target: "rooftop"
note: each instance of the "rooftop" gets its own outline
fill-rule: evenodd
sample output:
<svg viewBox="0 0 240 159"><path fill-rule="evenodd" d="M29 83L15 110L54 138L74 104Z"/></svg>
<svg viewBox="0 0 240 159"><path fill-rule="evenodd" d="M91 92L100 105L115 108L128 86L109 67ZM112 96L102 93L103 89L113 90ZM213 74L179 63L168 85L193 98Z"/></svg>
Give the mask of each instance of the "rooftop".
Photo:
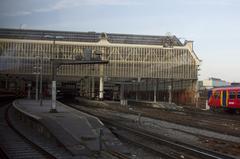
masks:
<svg viewBox="0 0 240 159"><path fill-rule="evenodd" d="M149 45L153 45L174 46L183 46L183 45L179 39L175 36L161 36L145 35L125 34L107 33L85 32L81 32L59 31L41 30L19 29L14 29L0 28L0 38L7 38L22 39L43 40L49 40L49 36L55 37L58 36L64 37L60 39L57 40L63 41L67 41L86 42L97 42L102 38L107 38L107 40L111 43L132 44Z"/></svg>

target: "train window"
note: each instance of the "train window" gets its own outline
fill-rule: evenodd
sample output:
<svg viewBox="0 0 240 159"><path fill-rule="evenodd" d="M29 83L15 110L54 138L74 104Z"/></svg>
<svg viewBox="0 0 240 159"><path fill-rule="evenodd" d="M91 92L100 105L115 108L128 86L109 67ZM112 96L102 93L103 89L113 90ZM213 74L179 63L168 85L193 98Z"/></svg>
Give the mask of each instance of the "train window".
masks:
<svg viewBox="0 0 240 159"><path fill-rule="evenodd" d="M238 92L237 97L239 100L240 98L240 92Z"/></svg>
<svg viewBox="0 0 240 159"><path fill-rule="evenodd" d="M234 92L229 92L229 99L235 99L236 93Z"/></svg>

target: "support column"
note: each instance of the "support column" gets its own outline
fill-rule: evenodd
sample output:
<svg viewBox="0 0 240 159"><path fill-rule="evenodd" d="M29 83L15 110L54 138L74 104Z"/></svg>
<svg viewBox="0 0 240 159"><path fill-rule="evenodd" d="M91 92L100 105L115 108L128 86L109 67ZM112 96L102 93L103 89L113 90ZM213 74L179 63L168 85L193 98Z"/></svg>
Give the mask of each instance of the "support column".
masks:
<svg viewBox="0 0 240 159"><path fill-rule="evenodd" d="M28 99L32 98L31 97L31 83L28 83Z"/></svg>
<svg viewBox="0 0 240 159"><path fill-rule="evenodd" d="M39 84L38 78L38 74L36 74L36 89L35 100L38 101L38 82Z"/></svg>
<svg viewBox="0 0 240 159"><path fill-rule="evenodd" d="M91 94L92 90L91 85L92 81L91 77L88 77L88 95L89 99L91 99L92 93Z"/></svg>
<svg viewBox="0 0 240 159"><path fill-rule="evenodd" d="M100 75L100 79L99 83L100 81L99 86L99 100L103 100L104 94L104 85L103 72L103 65L100 65L100 73L99 71Z"/></svg>
<svg viewBox="0 0 240 159"><path fill-rule="evenodd" d="M56 81L52 81L52 106L51 111L54 111L55 113L56 109Z"/></svg>
<svg viewBox="0 0 240 159"><path fill-rule="evenodd" d="M154 87L153 85L154 89L154 101L156 104L157 98L157 84L155 83L157 83L155 79L154 83Z"/></svg>
<svg viewBox="0 0 240 159"><path fill-rule="evenodd" d="M120 104L123 105L124 105L124 84L121 84L120 87Z"/></svg>
<svg viewBox="0 0 240 159"><path fill-rule="evenodd" d="M85 88L85 97L89 98L89 78L87 76L85 79L85 86L84 84Z"/></svg>
<svg viewBox="0 0 240 159"><path fill-rule="evenodd" d="M139 85L138 82L135 86L136 94L136 101L138 101L138 93L139 89Z"/></svg>
<svg viewBox="0 0 240 159"><path fill-rule="evenodd" d="M15 87L15 91L18 96L19 94L19 81L17 77L16 76Z"/></svg>
<svg viewBox="0 0 240 159"><path fill-rule="evenodd" d="M52 61L52 97L51 106L50 113L57 113L56 104L56 72L58 67L56 63L55 65Z"/></svg>
<svg viewBox="0 0 240 159"><path fill-rule="evenodd" d="M80 84L80 96L83 97L84 95L84 79L81 79Z"/></svg>
<svg viewBox="0 0 240 159"><path fill-rule="evenodd" d="M86 76L84 79L84 84L85 82L84 87L84 97L88 97L88 80Z"/></svg>
<svg viewBox="0 0 240 159"><path fill-rule="evenodd" d="M103 91L104 85L103 77L101 75L100 79L99 88L99 99L102 100L103 100L103 93L104 89Z"/></svg>
<svg viewBox="0 0 240 159"><path fill-rule="evenodd" d="M198 104L199 98L199 88L198 81L196 81L195 88L195 98L196 108L200 107L199 106L199 102Z"/></svg>
<svg viewBox="0 0 240 159"><path fill-rule="evenodd" d="M79 92L79 97L83 96L82 95L82 80L80 80L78 81L78 85L77 85L79 90L78 94Z"/></svg>
<svg viewBox="0 0 240 159"><path fill-rule="evenodd" d="M145 88L145 94L146 96L144 100L148 101L146 100L148 100L148 94L149 96L148 92L148 88L147 90L148 86L148 79L146 79Z"/></svg>
<svg viewBox="0 0 240 159"><path fill-rule="evenodd" d="M7 91L8 87L8 78L6 78L5 83L5 88Z"/></svg>
<svg viewBox="0 0 240 159"><path fill-rule="evenodd" d="M40 69L41 67L40 74L40 95L39 93L40 97L40 106L44 105L43 104L43 90L42 92L43 88L43 52L42 54L41 57L42 55L41 60L41 65Z"/></svg>
<svg viewBox="0 0 240 159"><path fill-rule="evenodd" d="M168 86L169 96L169 104L173 103L172 102L172 86L170 85Z"/></svg>
<svg viewBox="0 0 240 159"><path fill-rule="evenodd" d="M92 81L91 94L91 98L94 99L95 97L95 79L96 78L92 77Z"/></svg>
<svg viewBox="0 0 240 159"><path fill-rule="evenodd" d="M163 101L166 102L166 93L167 95L166 91L167 93L166 88L166 83L164 79L163 84L163 93L162 91L164 98L163 96Z"/></svg>

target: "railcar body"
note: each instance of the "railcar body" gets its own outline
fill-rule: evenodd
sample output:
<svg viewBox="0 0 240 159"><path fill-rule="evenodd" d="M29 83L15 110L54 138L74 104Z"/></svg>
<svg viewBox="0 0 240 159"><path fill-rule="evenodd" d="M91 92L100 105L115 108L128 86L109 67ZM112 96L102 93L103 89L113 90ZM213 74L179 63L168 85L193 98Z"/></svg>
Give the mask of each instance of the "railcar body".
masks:
<svg viewBox="0 0 240 159"><path fill-rule="evenodd" d="M215 88L211 89L208 93L208 104L210 107L211 108L217 108L232 109L239 110L240 108L240 87L223 87L219 88Z"/></svg>

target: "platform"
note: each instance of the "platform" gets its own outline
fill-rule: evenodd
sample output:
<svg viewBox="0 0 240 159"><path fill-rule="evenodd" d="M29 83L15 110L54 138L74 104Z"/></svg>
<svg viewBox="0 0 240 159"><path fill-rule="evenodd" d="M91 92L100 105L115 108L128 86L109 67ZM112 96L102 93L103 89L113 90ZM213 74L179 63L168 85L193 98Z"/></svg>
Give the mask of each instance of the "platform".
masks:
<svg viewBox="0 0 240 159"><path fill-rule="evenodd" d="M119 151L127 153L127 150L122 144L111 132L108 128L104 127L104 125L98 118L76 110L65 105L57 101L57 109L58 113L50 113L51 105L51 100L44 100L41 107L38 101L32 100L21 99L14 101L13 105L16 110L34 120L36 120L46 128L57 140L59 142L68 150L74 155L88 154L92 154L98 152L105 149ZM100 136L100 130L102 135ZM101 142L99 141L101 137Z"/></svg>
<svg viewBox="0 0 240 159"><path fill-rule="evenodd" d="M84 105L88 105L96 107L117 107L130 106L143 107L156 108L173 111L176 110L180 111L184 109L183 108L182 106L179 106L174 103L169 104L168 102L157 102L141 100L134 100L128 99L126 103L128 105L122 105L121 106L120 101L104 100L105 101L91 100L86 98L80 97L75 97L75 100Z"/></svg>

